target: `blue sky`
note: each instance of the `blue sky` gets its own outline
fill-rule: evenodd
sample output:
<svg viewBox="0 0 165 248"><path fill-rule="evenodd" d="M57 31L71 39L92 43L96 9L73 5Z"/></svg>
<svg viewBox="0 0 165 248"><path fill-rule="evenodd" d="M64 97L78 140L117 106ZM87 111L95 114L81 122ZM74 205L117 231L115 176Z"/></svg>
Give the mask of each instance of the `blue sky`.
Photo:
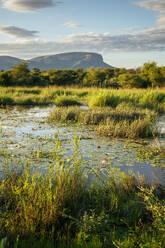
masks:
<svg viewBox="0 0 165 248"><path fill-rule="evenodd" d="M160 65L165 65L165 0L81 0L0 0L0 55L7 55L22 58L30 58L50 54L54 54L64 52L80 51L95 52L102 54L105 62L117 67L136 67L141 66L144 62L155 61Z"/></svg>

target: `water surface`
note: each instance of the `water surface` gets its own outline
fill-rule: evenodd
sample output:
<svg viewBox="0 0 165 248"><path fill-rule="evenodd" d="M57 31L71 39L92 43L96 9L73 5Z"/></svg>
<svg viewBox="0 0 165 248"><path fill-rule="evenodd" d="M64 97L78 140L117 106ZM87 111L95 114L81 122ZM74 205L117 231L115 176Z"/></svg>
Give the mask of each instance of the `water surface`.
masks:
<svg viewBox="0 0 165 248"><path fill-rule="evenodd" d="M85 159L87 161L93 163L93 165L98 164L103 165L109 163L113 166L119 168L124 172L140 174L144 175L149 182L157 181L165 186L165 168L163 168L164 160L157 167L152 160L141 159L138 155L138 150L143 148L145 142L141 141L130 141L125 139L101 138L95 136L93 130L78 126L60 126L59 124L53 125L47 122L47 117L49 113L55 106L51 106L42 108L41 107L29 108L24 108L0 109L0 122L2 130L1 132L0 149L0 161L1 165L6 162L5 151L11 156L14 156L15 159L23 161L27 160L35 166L39 166L39 164L46 168L50 159L44 156L39 159L33 158L34 153L38 150L51 151L53 151L55 144L55 140L54 136L57 132L66 150L65 155L66 157L73 152L74 135L80 138L80 143L79 147L80 153ZM158 124L161 138L161 143L165 141L164 134L165 136L165 116L162 116Z"/></svg>

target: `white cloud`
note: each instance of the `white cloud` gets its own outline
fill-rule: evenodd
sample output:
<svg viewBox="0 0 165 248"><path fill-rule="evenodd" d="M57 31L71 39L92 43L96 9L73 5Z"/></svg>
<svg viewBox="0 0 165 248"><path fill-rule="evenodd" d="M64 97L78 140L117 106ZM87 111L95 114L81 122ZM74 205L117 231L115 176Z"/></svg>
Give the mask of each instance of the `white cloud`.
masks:
<svg viewBox="0 0 165 248"><path fill-rule="evenodd" d="M15 38L19 38L28 39L35 38L38 33L38 31L32 31L21 28L14 26L0 26L0 33L4 34L8 34L7 35Z"/></svg>
<svg viewBox="0 0 165 248"><path fill-rule="evenodd" d="M66 26L70 28L80 28L84 26L81 24L76 23L72 22L68 22L63 25Z"/></svg>
<svg viewBox="0 0 165 248"><path fill-rule="evenodd" d="M163 27L164 26L165 28L165 15L160 15L157 21L157 24L161 27Z"/></svg>
<svg viewBox="0 0 165 248"><path fill-rule="evenodd" d="M159 15L157 16L157 20L156 22L159 27L165 27L165 0L146 0L148 1L144 1L136 2L135 4L148 9L152 9L151 10L159 12Z"/></svg>
<svg viewBox="0 0 165 248"><path fill-rule="evenodd" d="M52 7L60 3L61 3L61 1L55 0L2 0L3 6L5 8L15 11L20 12L24 12L35 11L43 8Z"/></svg>
<svg viewBox="0 0 165 248"><path fill-rule="evenodd" d="M61 53L62 52L83 51L100 52L98 53L110 54L115 51L124 52L138 52L161 51L165 51L165 28L154 28L150 29L141 31L130 34L126 34L114 35L112 36L108 33L103 34L87 33L76 35L71 35L67 36L60 40L56 41L31 40L12 43L0 43L0 54L6 55L17 56L23 58L28 58L41 55Z"/></svg>
<svg viewBox="0 0 165 248"><path fill-rule="evenodd" d="M135 3L141 7L145 7L144 8L155 10L153 11L165 12L165 0L145 0L147 1L142 1Z"/></svg>
<svg viewBox="0 0 165 248"><path fill-rule="evenodd" d="M139 29L141 27L139 26L131 26L129 27L124 28L116 31L119 33L131 33Z"/></svg>

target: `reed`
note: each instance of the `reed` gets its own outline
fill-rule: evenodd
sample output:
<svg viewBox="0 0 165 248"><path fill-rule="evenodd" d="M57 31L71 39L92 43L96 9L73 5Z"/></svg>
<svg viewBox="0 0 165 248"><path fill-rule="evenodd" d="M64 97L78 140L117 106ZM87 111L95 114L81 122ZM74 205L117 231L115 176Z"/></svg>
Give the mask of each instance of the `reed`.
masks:
<svg viewBox="0 0 165 248"><path fill-rule="evenodd" d="M143 178L132 175L127 175L113 168L108 163L106 167L99 164L95 168L85 161L80 155L78 146L79 140L75 139L74 153L66 160L63 155L64 148L60 139L56 135L53 160L44 174L39 168L34 170L26 163L21 165L20 162L12 168L6 167L1 175L0 184L0 243L1 247L46 247L50 248L57 247L74 247L99 248L103 247L107 248L124 247L164 247L165 241L165 213L164 209L165 189L158 186L153 188L148 185Z"/></svg>
<svg viewBox="0 0 165 248"><path fill-rule="evenodd" d="M75 123L85 125L92 125L98 135L111 136L115 137L130 138L151 137L153 133L154 129L154 124L158 116L153 112L148 110L144 110L133 108L119 106L116 109L108 107L104 108L97 108L85 110L81 110L81 109L77 107L63 108L56 108L49 114L48 121L52 122Z"/></svg>
<svg viewBox="0 0 165 248"><path fill-rule="evenodd" d="M145 90L146 89L132 89L127 91L123 89L117 90L102 89L92 88L81 88L65 87L67 88L51 86L53 87L33 87L29 88L25 87L0 87L0 105L24 105L32 103L32 105L48 105L54 103L55 101L60 102L60 98L64 100L71 100L75 100L84 104L87 104L91 107L105 107L107 106L115 108L120 105L133 106L136 108L146 109L146 108L160 112L165 112L165 89L157 89L153 90L149 89Z"/></svg>
<svg viewBox="0 0 165 248"><path fill-rule="evenodd" d="M164 112L165 110L165 93L158 90L135 90L137 91L131 90L127 92L124 90L103 90L105 91L101 91L96 95L93 94L89 99L89 106L92 107L97 107L95 106L102 107L109 106L113 107L117 107L117 106L122 104L134 106L134 107L144 109L146 108L160 112Z"/></svg>
<svg viewBox="0 0 165 248"><path fill-rule="evenodd" d="M55 100L56 107L57 106L72 106L76 105L78 106L82 104L74 97L72 96L68 96L64 95L62 96L58 96Z"/></svg>

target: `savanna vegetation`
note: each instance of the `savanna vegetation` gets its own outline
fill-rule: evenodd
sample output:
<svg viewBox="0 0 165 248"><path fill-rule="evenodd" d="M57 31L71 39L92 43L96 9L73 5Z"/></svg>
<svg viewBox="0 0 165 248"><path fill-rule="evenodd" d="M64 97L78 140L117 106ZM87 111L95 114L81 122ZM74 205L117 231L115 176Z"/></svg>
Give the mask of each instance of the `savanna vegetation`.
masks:
<svg viewBox="0 0 165 248"><path fill-rule="evenodd" d="M35 67L30 71L27 63L22 63L16 66L12 70L4 71L0 71L0 85L3 86L52 86L65 86L88 87L115 88L150 88L161 87L165 86L165 66L160 67L154 62L149 63L145 63L141 68L133 69L118 68L114 68L97 69L91 68L87 70L79 69L72 70L66 69L62 70L54 69L47 71L41 71Z"/></svg>

